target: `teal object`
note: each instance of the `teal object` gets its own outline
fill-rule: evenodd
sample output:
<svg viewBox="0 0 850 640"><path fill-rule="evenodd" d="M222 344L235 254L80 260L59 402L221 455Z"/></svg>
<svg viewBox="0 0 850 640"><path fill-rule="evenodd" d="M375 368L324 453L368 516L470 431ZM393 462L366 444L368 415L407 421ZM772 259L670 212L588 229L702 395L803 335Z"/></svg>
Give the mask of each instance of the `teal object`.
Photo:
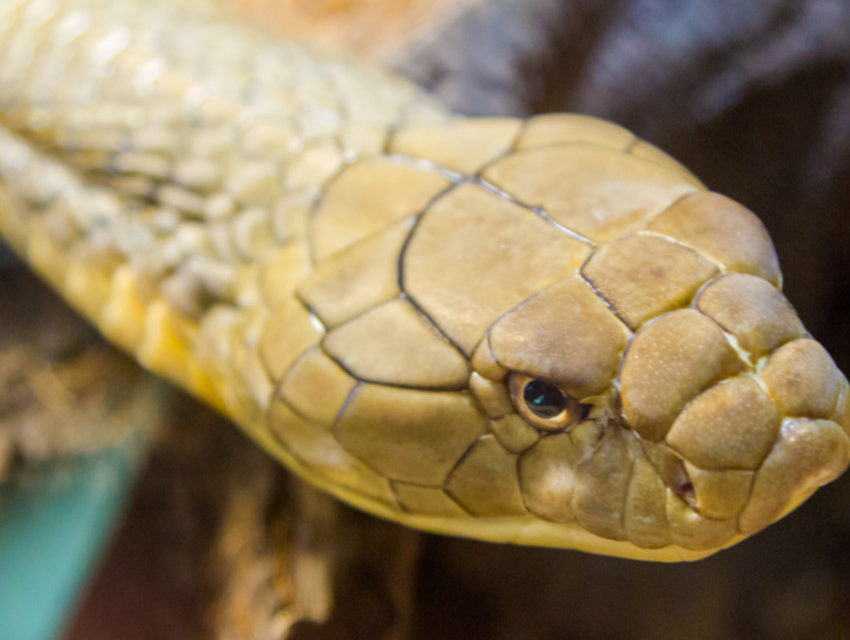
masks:
<svg viewBox="0 0 850 640"><path fill-rule="evenodd" d="M60 463L48 464L26 473L25 478L0 485L0 640L47 640L57 637L78 600L80 592L100 555L121 512L138 471L147 439L136 433L120 445Z"/></svg>

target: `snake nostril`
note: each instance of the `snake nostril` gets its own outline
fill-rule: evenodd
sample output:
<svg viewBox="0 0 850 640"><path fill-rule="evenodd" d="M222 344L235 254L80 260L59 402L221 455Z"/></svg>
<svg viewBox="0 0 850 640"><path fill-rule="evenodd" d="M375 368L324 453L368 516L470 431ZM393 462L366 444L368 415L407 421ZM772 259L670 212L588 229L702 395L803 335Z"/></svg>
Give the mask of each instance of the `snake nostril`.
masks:
<svg viewBox="0 0 850 640"><path fill-rule="evenodd" d="M689 508L697 510L698 506L698 500L696 492L696 485L688 471L685 462L680 455L665 445L655 445L648 443L644 443L644 451L651 463L655 468L665 485L678 497L687 504Z"/></svg>
<svg viewBox="0 0 850 640"><path fill-rule="evenodd" d="M697 509L697 498L694 484L683 462L679 457L673 458L673 463L669 469L668 484L675 494L693 509Z"/></svg>
<svg viewBox="0 0 850 640"><path fill-rule="evenodd" d="M673 485L674 492L691 507L696 507L697 503L695 490L693 482L688 478L686 478Z"/></svg>

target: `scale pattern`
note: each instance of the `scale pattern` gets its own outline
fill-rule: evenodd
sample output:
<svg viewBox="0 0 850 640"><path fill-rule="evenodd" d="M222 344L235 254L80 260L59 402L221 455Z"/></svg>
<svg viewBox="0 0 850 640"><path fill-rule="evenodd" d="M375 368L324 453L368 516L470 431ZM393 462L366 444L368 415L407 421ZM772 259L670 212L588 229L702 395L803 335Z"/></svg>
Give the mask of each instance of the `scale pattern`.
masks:
<svg viewBox="0 0 850 640"><path fill-rule="evenodd" d="M269 452L314 484L363 509L419 528L492 540L566 547L645 559L674 560L705 556L770 524L846 468L850 446L850 387L827 353L812 339L783 295L775 251L760 221L743 207L706 189L681 165L621 127L584 116L561 114L521 119L468 119L450 115L408 84L355 61L323 55L235 24L201 2L70 0L4 0L0 7L0 228L15 249L114 343L228 415ZM509 380L517 373L548 381L587 407L588 415L568 428L549 428L523 418Z"/></svg>

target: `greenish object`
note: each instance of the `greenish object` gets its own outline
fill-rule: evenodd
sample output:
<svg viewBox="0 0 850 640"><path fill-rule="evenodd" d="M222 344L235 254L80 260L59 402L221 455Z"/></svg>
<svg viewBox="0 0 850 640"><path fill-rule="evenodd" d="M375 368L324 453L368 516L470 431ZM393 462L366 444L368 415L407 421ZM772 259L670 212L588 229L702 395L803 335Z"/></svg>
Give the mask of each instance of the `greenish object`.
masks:
<svg viewBox="0 0 850 640"><path fill-rule="evenodd" d="M136 433L117 446L27 472L24 478L0 485L0 640L45 640L57 637L78 600L80 592L100 555L121 512L138 470L148 439Z"/></svg>

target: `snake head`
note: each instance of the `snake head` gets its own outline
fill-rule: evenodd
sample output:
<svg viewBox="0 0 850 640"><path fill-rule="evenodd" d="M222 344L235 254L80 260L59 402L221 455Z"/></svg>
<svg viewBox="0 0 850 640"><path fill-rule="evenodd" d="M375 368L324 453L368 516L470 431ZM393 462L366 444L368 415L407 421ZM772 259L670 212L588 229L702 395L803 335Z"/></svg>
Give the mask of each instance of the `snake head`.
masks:
<svg viewBox="0 0 850 640"><path fill-rule="evenodd" d="M517 473L525 507L545 521L577 525L597 538L602 549L616 550L613 541L625 541L663 556L678 548L697 552L715 550L760 530L805 500L819 486L836 478L847 467L850 418L847 383L825 350L808 335L787 300L771 282L752 274L719 274L702 284L687 307L664 313L632 328L581 275L555 284L521 304L493 325L475 360L481 370L471 387L495 416L496 379L505 379L514 411L491 422L491 428L505 446L518 450ZM528 531L558 537L540 527Z"/></svg>
<svg viewBox="0 0 850 640"><path fill-rule="evenodd" d="M620 540L649 551L644 557L662 557L676 550L711 551L733 543L773 523L847 468L850 425L849 385L824 348L810 336L780 289L780 276L771 241L757 218L743 207L717 194L699 192L680 199L655 218L645 230L605 244L594 251L575 275L553 284L513 308L492 325L474 357L473 390L494 418L490 427L504 446L518 452L517 471L524 507L542 519L569 527L576 524L602 549L621 554ZM514 411L501 418L496 380L505 381ZM556 528L530 527L527 534L558 539Z"/></svg>
<svg viewBox="0 0 850 640"><path fill-rule="evenodd" d="M355 162L334 178L312 215L310 233L318 266L297 289L301 303L281 307L266 350L283 375L270 425L307 476L352 502L382 515L423 529L497 541L571 548L634 558L672 560L699 558L736 542L776 520L847 467L850 424L850 389L828 354L811 338L783 294L775 249L761 221L743 206L707 190L676 162L619 127L581 116L557 115L518 121L462 121L406 136L420 146L395 150L403 155ZM319 343L289 365L290 342ZM499 135L500 144L480 145L477 138ZM310 329L308 310L324 325ZM484 163L478 148L496 155Z"/></svg>

